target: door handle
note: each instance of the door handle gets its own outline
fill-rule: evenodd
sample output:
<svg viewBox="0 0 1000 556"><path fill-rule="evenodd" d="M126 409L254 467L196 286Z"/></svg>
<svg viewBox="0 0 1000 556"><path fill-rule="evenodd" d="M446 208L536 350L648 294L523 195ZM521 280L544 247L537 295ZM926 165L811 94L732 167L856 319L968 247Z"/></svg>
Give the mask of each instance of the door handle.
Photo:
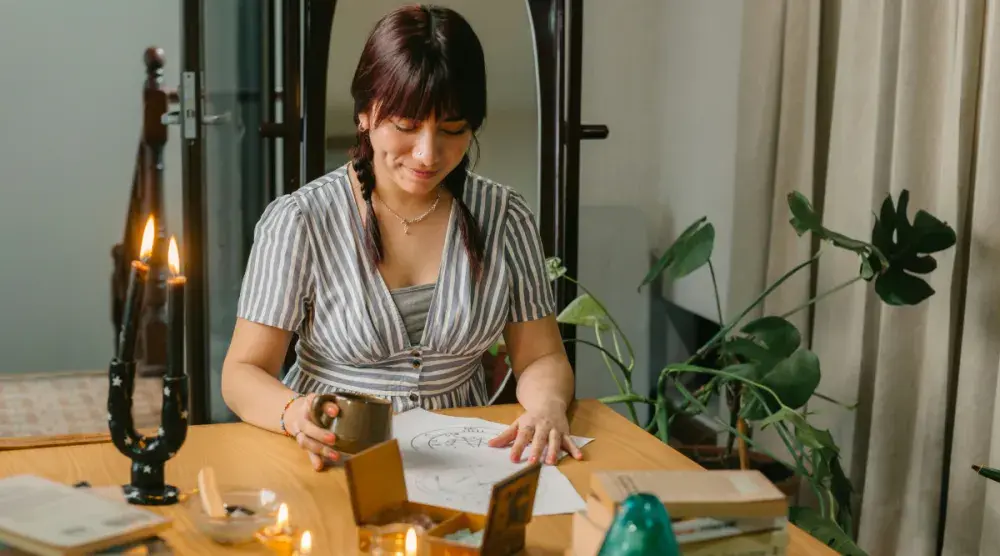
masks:
<svg viewBox="0 0 1000 556"><path fill-rule="evenodd" d="M580 127L580 138L589 140L602 139L600 140L606 139L609 135L609 129L606 125L598 124L582 124Z"/></svg>
<svg viewBox="0 0 1000 556"><path fill-rule="evenodd" d="M227 112L220 115L202 115L202 125L219 125L231 121L231 114ZM173 110L165 113L161 116L161 123L168 125L180 125L181 121L180 110Z"/></svg>

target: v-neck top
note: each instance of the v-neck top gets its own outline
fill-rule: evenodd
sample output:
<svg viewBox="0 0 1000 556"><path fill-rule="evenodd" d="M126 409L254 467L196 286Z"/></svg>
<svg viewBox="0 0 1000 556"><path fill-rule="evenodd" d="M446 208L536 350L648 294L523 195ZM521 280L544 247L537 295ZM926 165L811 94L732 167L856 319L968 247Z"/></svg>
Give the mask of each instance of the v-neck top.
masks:
<svg viewBox="0 0 1000 556"><path fill-rule="evenodd" d="M393 301L403 321L408 340L412 344L419 344L422 337L435 287L435 283L398 288L391 291Z"/></svg>
<svg viewBox="0 0 1000 556"><path fill-rule="evenodd" d="M483 272L479 281L473 279L457 219L461 217L457 203L452 203L439 271L428 306L424 328L417 343L409 338L403 318L379 272L364 250L364 230L346 165L270 202L257 224L239 299L237 317L298 333L296 360L282 381L295 392L359 392L391 400L397 412L416 407L430 409L487 404L487 382L481 360L484 353L500 338L506 323L539 319L555 312L553 291L546 272L544 254L534 216L523 196L513 189L469 172L462 199L480 225L485 241Z"/></svg>

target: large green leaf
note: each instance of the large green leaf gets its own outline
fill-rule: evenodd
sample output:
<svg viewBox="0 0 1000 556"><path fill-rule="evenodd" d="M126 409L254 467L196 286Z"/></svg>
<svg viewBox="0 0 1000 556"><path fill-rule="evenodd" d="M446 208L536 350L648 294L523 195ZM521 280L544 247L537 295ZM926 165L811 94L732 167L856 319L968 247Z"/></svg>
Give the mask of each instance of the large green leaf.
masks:
<svg viewBox="0 0 1000 556"><path fill-rule="evenodd" d="M715 233L714 226L706 221L706 217L702 217L688 227L662 255L646 275L639 287L644 286L656 279L662 274L666 274L666 281L672 281L681 278L695 271L707 263L711 256L714 246Z"/></svg>
<svg viewBox="0 0 1000 556"><path fill-rule="evenodd" d="M789 517L790 521L832 549L845 556L868 556L849 536L832 521L811 508L800 506L794 506L789 509Z"/></svg>
<svg viewBox="0 0 1000 556"><path fill-rule="evenodd" d="M782 405L795 409L804 405L812 396L820 381L821 375L818 357L808 349L800 348L788 357L780 361L760 376L757 382L773 391L780 401L780 405L769 392L762 391L760 399L756 397L744 398L743 418L753 421L763 419L772 414L781 410ZM764 404L760 403L763 398Z"/></svg>
<svg viewBox="0 0 1000 556"><path fill-rule="evenodd" d="M610 322L607 314L602 308L600 304L589 294L582 294L572 301L557 317L558 322L568 324L593 328L596 326L602 331L610 328Z"/></svg>
<svg viewBox="0 0 1000 556"><path fill-rule="evenodd" d="M897 203L894 207L891 195L884 200L872 230L872 243L886 258L885 262L868 258L862 266L862 276L869 280L875 276L875 291L886 304L898 306L919 304L934 294L934 289L922 278L914 274L927 274L937 269L937 262L930 254L945 250L955 245L957 238L955 232L950 226L923 210L917 212L911 225L908 214L909 191L904 189L900 193ZM866 265L875 271L869 276L865 270Z"/></svg>

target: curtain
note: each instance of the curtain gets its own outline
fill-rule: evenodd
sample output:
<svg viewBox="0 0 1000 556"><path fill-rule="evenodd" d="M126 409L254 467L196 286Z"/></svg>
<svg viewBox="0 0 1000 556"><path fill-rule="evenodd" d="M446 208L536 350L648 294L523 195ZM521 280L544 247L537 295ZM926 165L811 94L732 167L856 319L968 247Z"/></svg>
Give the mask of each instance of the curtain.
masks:
<svg viewBox="0 0 1000 556"><path fill-rule="evenodd" d="M854 411L815 397L809 406L813 425L830 430L841 449L842 460L856 490L857 543L871 555L995 554L1000 543L1000 486L974 474L971 464L1000 466L1000 412L996 412L1000 362L1000 236L1000 4L989 0L769 0L746 3L740 101L738 156L747 179L765 182L772 197L766 279L768 283L815 252L815 243L797 236L788 223L787 193L800 190L822 213L825 226L853 237L868 239L882 199L910 191L910 218L922 208L954 227L959 244L935 256L939 267L927 279L937 294L914 308L883 305L869 283L860 282L824 298L810 311L797 312L791 320L810 337L824 374L818 391L836 400L858 404ZM857 255L827 247L813 273L776 291L764 311L778 315L858 275Z"/></svg>

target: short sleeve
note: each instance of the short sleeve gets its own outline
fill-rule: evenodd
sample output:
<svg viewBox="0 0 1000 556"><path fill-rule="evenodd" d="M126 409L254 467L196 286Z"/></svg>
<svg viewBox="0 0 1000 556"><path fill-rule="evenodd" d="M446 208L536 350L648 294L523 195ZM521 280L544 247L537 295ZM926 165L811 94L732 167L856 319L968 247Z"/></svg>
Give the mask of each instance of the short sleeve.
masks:
<svg viewBox="0 0 1000 556"><path fill-rule="evenodd" d="M297 331L306 314L307 300L311 297L313 288L310 246L304 218L295 200L288 194L274 200L266 207L255 228L254 240L248 260L237 309L237 316L247 320L291 331Z"/></svg>
<svg viewBox="0 0 1000 556"><path fill-rule="evenodd" d="M506 237L505 254L510 278L509 321L514 322L521 322L539 319L555 312L555 302L552 286L547 276L544 251L534 215L522 196L516 192L512 192L508 202L505 233Z"/></svg>

